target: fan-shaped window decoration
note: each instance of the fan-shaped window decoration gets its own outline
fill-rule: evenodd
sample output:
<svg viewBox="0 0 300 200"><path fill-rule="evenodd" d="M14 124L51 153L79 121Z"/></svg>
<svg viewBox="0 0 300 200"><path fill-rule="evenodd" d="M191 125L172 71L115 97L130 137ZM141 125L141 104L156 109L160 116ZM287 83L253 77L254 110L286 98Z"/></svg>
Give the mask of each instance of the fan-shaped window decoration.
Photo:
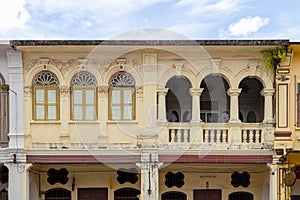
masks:
<svg viewBox="0 0 300 200"><path fill-rule="evenodd" d="M110 88L109 92L110 102L110 114L109 118L112 120L134 120L135 118L135 93L134 80L131 75L125 72L119 72L112 77L110 81Z"/></svg>
<svg viewBox="0 0 300 200"><path fill-rule="evenodd" d="M140 191L136 189L132 188L123 188L116 190L114 193L114 199L117 200L137 200L139 199Z"/></svg>
<svg viewBox="0 0 300 200"><path fill-rule="evenodd" d="M110 85L113 87L133 87L134 85L134 81L130 74L129 74L125 72L120 72L113 76L110 82Z"/></svg>
<svg viewBox="0 0 300 200"><path fill-rule="evenodd" d="M96 112L97 108L96 97L96 80L94 76L88 72L81 72L77 74L76 74L72 80L72 117L70 117L74 120L95 120L97 115Z"/></svg>
<svg viewBox="0 0 300 200"><path fill-rule="evenodd" d="M54 74L51 73L47 71L43 72L42 72L38 75L37 76L34 81L34 85L58 85L58 83L57 79Z"/></svg>
<svg viewBox="0 0 300 200"><path fill-rule="evenodd" d="M59 83L57 77L52 73L48 71L44 71L38 74L37 74L33 82L33 116L35 120L58 120L59 118L59 98L58 85Z"/></svg>
<svg viewBox="0 0 300 200"><path fill-rule="evenodd" d="M71 200L71 191L61 188L53 188L55 189L51 189L45 192L45 200Z"/></svg>
<svg viewBox="0 0 300 200"><path fill-rule="evenodd" d="M177 192L173 191L175 192L171 191L173 192L167 192L163 194L162 193L162 198L160 199L165 200L185 200L187 199L186 194L185 194L181 192Z"/></svg>
<svg viewBox="0 0 300 200"><path fill-rule="evenodd" d="M90 73L86 72L82 72L77 74L76 75L73 79L72 84L74 86L96 86L96 81L95 79Z"/></svg>

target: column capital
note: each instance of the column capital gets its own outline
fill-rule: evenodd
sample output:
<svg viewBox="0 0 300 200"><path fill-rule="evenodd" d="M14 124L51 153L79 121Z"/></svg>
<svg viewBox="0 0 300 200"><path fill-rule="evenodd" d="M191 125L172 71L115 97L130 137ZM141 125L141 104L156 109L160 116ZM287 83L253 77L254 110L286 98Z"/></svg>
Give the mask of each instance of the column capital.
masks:
<svg viewBox="0 0 300 200"><path fill-rule="evenodd" d="M261 90L260 94L263 96L273 96L275 92L275 89L272 88L270 89L263 88L265 89Z"/></svg>
<svg viewBox="0 0 300 200"><path fill-rule="evenodd" d="M70 87L67 85L60 85L59 87L60 93L62 96L63 97L68 97L70 93Z"/></svg>
<svg viewBox="0 0 300 200"><path fill-rule="evenodd" d="M167 93L169 89L170 88L166 88L160 87L156 89L158 90L157 91L158 95L167 95Z"/></svg>
<svg viewBox="0 0 300 200"><path fill-rule="evenodd" d="M200 96L202 93L204 89L205 88L190 88L189 90L189 94L192 96Z"/></svg>
<svg viewBox="0 0 300 200"><path fill-rule="evenodd" d="M230 88L227 90L227 94L230 96L239 96L242 90L241 88Z"/></svg>

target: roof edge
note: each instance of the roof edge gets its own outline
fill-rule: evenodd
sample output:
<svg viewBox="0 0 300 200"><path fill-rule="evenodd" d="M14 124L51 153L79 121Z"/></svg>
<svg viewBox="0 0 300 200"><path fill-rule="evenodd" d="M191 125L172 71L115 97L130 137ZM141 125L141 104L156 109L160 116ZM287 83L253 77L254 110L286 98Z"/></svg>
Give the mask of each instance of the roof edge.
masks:
<svg viewBox="0 0 300 200"><path fill-rule="evenodd" d="M106 45L127 45L138 46L142 45L155 46L196 46L200 45L207 46L280 46L278 45L288 46L290 43L288 39L277 39L275 40L10 40L9 42L12 47L23 46L83 46Z"/></svg>

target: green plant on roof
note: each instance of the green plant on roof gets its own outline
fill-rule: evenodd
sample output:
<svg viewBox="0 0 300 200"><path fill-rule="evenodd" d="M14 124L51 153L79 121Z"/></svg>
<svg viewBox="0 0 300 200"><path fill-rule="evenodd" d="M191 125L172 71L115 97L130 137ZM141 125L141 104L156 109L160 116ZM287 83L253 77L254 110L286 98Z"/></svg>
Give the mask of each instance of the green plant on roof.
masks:
<svg viewBox="0 0 300 200"><path fill-rule="evenodd" d="M266 64L265 67L266 71L268 71L272 69L274 69L278 66L280 66L280 62L286 58L286 47L284 46L278 46L274 49L268 50L262 50L261 53L263 57L263 62L264 60Z"/></svg>

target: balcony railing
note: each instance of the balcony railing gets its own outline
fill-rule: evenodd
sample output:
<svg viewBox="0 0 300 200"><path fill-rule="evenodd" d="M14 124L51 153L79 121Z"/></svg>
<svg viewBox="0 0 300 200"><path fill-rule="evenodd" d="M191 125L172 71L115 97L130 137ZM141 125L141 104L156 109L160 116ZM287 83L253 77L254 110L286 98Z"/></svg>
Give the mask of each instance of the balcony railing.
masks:
<svg viewBox="0 0 300 200"><path fill-rule="evenodd" d="M257 149L261 148L264 143L264 125L260 123L241 123L239 126L235 125L234 127L229 124L215 123L200 123L196 129L191 123L168 123L168 140L169 144L175 144L188 143L197 145L202 144L213 144L217 146L216 148L225 149L231 148L233 145L237 148L244 148Z"/></svg>

